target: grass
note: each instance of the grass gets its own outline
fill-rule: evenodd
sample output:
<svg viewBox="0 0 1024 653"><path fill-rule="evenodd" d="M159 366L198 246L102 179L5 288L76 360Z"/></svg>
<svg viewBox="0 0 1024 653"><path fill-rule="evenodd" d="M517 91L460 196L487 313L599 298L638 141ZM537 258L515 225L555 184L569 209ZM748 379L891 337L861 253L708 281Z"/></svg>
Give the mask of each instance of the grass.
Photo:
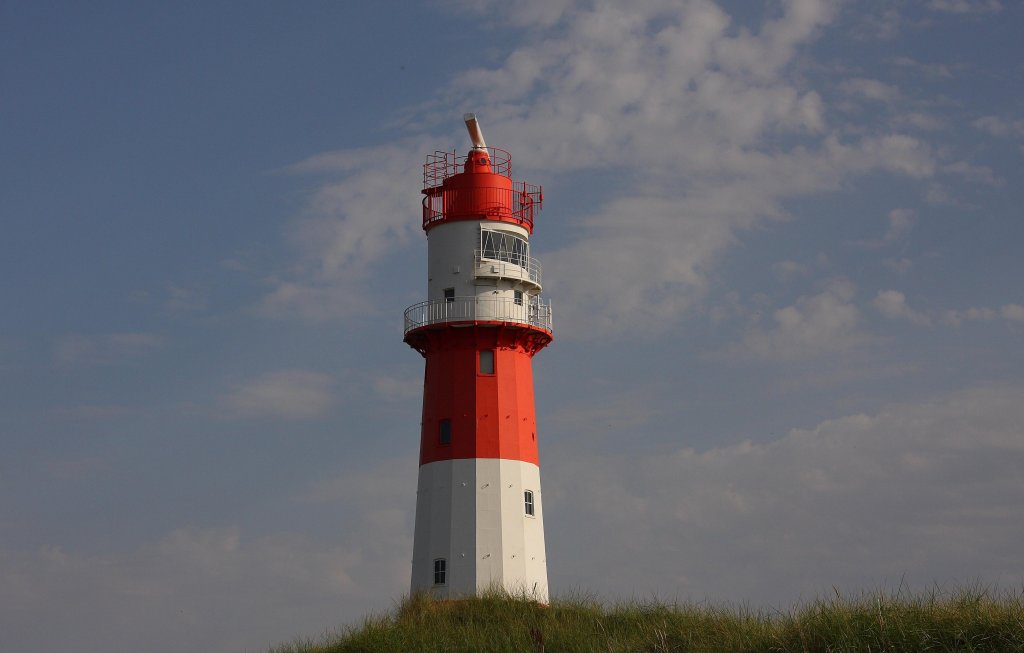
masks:
<svg viewBox="0 0 1024 653"><path fill-rule="evenodd" d="M406 600L390 614L369 617L362 624L319 642L298 642L273 649L272 653L414 652L616 653L621 652L667 653L689 651L743 653L816 653L904 651L1024 652L1024 597L1019 594L995 594L975 589L910 597L871 595L815 601L787 613L756 611L693 604L623 603L607 607L592 599L572 598L553 601L548 607L499 593L462 601L440 602L419 595Z"/></svg>

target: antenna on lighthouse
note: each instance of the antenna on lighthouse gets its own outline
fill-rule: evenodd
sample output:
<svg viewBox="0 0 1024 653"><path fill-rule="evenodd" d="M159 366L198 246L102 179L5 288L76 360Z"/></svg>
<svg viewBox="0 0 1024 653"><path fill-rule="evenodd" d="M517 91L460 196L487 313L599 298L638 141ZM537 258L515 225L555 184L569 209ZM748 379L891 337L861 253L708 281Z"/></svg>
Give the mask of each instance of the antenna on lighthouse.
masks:
<svg viewBox="0 0 1024 653"><path fill-rule="evenodd" d="M474 150L486 150L487 148L480 125L475 114L476 113L465 113L464 118Z"/></svg>

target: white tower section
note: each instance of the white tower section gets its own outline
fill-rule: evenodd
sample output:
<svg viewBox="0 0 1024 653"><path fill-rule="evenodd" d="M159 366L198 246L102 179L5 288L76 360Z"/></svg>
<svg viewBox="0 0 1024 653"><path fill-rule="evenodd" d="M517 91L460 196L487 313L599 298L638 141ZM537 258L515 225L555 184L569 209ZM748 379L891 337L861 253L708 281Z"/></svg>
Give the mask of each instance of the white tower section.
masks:
<svg viewBox="0 0 1024 653"><path fill-rule="evenodd" d="M495 589L526 597L541 603L548 603L548 587L539 466L528 462L498 459L458 459L433 462L420 467L418 483L411 592L427 591L437 598L457 598L477 595ZM527 489L533 492L534 515L525 515L524 493ZM446 559L445 578L437 578L434 562Z"/></svg>

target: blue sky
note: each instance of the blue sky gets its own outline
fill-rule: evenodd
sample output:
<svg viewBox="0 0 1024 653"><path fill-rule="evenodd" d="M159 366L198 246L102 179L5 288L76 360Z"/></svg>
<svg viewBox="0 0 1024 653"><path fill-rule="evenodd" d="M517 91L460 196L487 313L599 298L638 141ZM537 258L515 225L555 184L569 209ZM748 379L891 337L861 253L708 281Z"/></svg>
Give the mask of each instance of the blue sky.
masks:
<svg viewBox="0 0 1024 653"><path fill-rule="evenodd" d="M1024 265L1021 261L1024 142L1023 8L997 0L713 2L702 0L607 2L456 0L432 3L5 3L0 14L0 520L0 649L256 651L298 635L313 636L391 606L408 588L423 361L401 342L401 311L425 296L425 240L418 224L421 162L434 149L467 149L461 113L477 111L489 143L512 152L516 177L544 185L546 204L532 241L555 312L556 341L535 360L550 577L554 594L586 590L610 598L657 596L783 607L824 593L979 583L1020 590L1019 543L1024 536Z"/></svg>

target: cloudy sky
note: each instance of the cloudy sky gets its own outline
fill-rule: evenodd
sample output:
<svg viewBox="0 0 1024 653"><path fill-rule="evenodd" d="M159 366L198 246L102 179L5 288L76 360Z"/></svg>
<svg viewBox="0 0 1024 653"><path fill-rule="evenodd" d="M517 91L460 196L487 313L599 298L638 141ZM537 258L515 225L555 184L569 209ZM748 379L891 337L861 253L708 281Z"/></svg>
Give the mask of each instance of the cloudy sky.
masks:
<svg viewBox="0 0 1024 653"><path fill-rule="evenodd" d="M490 144L512 151L518 178L545 185L546 205L532 240L554 308L556 340L534 360L552 591L784 606L834 592L976 584L1021 590L1024 529L1024 46L1024 6L1005 0L730 0L341 2L66 3L15 1L0 6L0 649L30 653L58 650L259 651L297 636L315 636L391 606L408 589L423 360L401 342L402 310L425 297L425 240L419 225L420 173L426 153L468 147L460 115L477 111Z"/></svg>

